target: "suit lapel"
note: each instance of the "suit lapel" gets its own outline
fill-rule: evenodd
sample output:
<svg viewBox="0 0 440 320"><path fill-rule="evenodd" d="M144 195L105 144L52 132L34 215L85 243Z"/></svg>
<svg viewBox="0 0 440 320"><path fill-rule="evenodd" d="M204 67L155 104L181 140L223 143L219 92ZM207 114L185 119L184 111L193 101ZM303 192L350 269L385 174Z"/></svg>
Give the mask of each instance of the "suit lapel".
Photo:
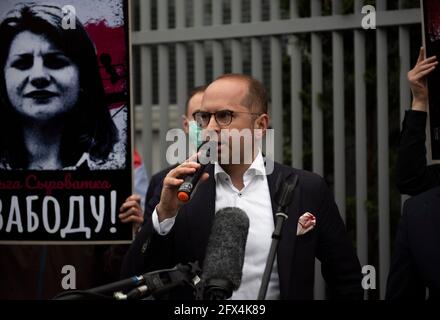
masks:
<svg viewBox="0 0 440 320"><path fill-rule="evenodd" d="M286 177L285 173L279 165L275 163L273 173L269 175L267 175L267 180L269 188L270 195L273 214L274 224L275 222L275 216L277 208L277 204L275 203L276 199L276 196L282 184Z"/></svg>
<svg viewBox="0 0 440 320"><path fill-rule="evenodd" d="M288 218L284 223L281 238L277 252L277 259L281 298L286 297L288 293L289 289L292 266L295 247L297 223L299 218L300 198L300 192L299 183L298 183L294 193L294 198L288 208ZM276 213L277 206L275 202L276 195L279 189L284 182L291 179L291 175L296 173L292 170L287 170L275 163L274 171L272 174L267 176L268 183L272 202L272 207L274 218Z"/></svg>
<svg viewBox="0 0 440 320"><path fill-rule="evenodd" d="M205 256L205 253L215 214L215 207L216 191L214 173L214 165L209 165L206 169L210 177L206 182L199 184L193 199L185 206L186 214L188 221L187 221L189 228L188 236L191 244L196 256L192 259L198 259L201 264Z"/></svg>

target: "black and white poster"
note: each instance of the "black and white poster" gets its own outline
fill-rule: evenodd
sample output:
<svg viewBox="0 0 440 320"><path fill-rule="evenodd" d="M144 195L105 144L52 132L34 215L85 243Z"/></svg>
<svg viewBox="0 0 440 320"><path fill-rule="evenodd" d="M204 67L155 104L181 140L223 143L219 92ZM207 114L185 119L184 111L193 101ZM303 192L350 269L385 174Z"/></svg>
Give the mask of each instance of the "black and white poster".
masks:
<svg viewBox="0 0 440 320"><path fill-rule="evenodd" d="M0 243L117 243L131 241L132 237L131 225L121 223L118 218L119 208L132 191L132 173L130 89L129 77L130 63L128 0L100 0L20 1L2 0L0 4L0 61L2 74L0 78Z"/></svg>

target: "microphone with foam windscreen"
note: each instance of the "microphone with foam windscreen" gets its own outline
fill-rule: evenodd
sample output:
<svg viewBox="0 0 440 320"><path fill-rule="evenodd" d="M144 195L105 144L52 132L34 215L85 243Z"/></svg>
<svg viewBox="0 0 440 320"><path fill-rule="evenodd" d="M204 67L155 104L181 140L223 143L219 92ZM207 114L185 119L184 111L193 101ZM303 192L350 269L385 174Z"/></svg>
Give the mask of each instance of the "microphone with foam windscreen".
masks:
<svg viewBox="0 0 440 320"><path fill-rule="evenodd" d="M247 214L241 209L234 207L220 209L216 214L209 238L202 270L203 293L201 298L207 300L224 300L232 297L232 292L238 289L241 283L243 263L244 263L245 250L249 226L249 220Z"/></svg>

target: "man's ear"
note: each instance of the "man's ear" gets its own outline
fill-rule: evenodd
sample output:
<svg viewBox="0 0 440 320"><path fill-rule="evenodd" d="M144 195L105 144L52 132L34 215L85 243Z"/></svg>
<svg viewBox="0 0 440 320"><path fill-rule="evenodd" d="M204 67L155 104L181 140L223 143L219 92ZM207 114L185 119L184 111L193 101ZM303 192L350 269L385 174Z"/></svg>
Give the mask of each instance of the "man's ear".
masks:
<svg viewBox="0 0 440 320"><path fill-rule="evenodd" d="M188 118L184 115L182 115L182 124L184 132L187 134L189 133L189 122Z"/></svg>
<svg viewBox="0 0 440 320"><path fill-rule="evenodd" d="M262 114L256 119L254 124L255 128L255 129L259 129L263 131L264 132L268 129L269 121L269 116L266 114Z"/></svg>

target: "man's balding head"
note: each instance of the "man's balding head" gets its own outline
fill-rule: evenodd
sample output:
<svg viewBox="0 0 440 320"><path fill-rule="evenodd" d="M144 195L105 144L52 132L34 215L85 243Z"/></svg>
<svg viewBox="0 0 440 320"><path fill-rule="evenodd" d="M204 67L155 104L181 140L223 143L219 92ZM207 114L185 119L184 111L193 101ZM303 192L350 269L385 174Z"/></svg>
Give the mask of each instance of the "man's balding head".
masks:
<svg viewBox="0 0 440 320"><path fill-rule="evenodd" d="M243 96L242 105L248 108L252 112L263 114L268 114L268 101L266 91L264 87L261 82L255 79L250 76L242 74L224 74L213 81L213 83L220 81L227 81L229 80L246 83L247 92L245 92Z"/></svg>

